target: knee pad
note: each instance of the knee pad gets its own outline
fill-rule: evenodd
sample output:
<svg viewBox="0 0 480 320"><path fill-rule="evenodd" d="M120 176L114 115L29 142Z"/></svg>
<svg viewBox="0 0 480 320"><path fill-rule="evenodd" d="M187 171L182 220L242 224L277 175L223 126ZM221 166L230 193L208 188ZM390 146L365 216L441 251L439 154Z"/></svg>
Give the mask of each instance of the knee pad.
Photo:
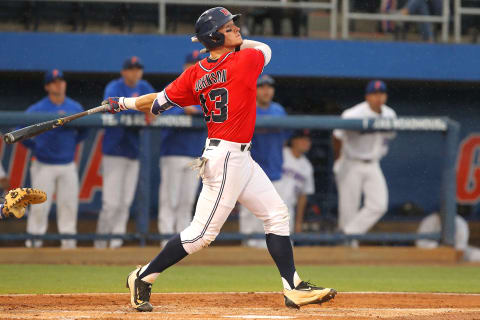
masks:
<svg viewBox="0 0 480 320"><path fill-rule="evenodd" d="M289 222L290 218L287 206L284 204L274 210L269 214L269 218L264 221L264 228L266 234L270 233L282 236L289 236L290 234Z"/></svg>

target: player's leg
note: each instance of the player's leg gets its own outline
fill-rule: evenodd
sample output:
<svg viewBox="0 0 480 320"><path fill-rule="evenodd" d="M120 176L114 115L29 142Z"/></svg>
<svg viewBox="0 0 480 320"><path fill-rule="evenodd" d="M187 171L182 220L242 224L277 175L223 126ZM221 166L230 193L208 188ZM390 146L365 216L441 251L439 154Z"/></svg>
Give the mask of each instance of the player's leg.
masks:
<svg viewBox="0 0 480 320"><path fill-rule="evenodd" d="M340 160L341 162L335 176L338 195L338 226L341 231L346 232L345 228L356 216L360 206L362 187L362 172L359 164L353 161L344 160Z"/></svg>
<svg viewBox="0 0 480 320"><path fill-rule="evenodd" d="M77 234L78 195L79 193L79 183L78 174L75 163L72 163L60 166L61 173L58 178L57 183L57 221L58 229L60 234ZM72 239L65 239L60 241L62 249L72 249L76 247L76 240Z"/></svg>
<svg viewBox="0 0 480 320"><path fill-rule="evenodd" d="M244 206L242 204L239 211L239 227L240 233L244 234L263 233L264 231L264 226L263 221L259 219ZM244 241L243 240L243 244L250 247L266 248L266 244L264 239L249 239Z"/></svg>
<svg viewBox="0 0 480 320"><path fill-rule="evenodd" d="M171 265L184 258L187 254L191 254L198 251L207 246L215 239L234 206L239 195L249 176L248 170L246 167L246 156L237 152L231 152L220 149L214 149L216 150L204 152L204 156L208 153L209 159L206 164L202 190L197 203L195 214L192 221L188 227L179 234L170 239L165 248L142 272L141 277L149 282L153 282L158 274Z"/></svg>
<svg viewBox="0 0 480 320"><path fill-rule="evenodd" d="M337 294L335 290L328 288L317 287L301 280L296 271L293 255L293 251L289 234L289 215L287 207L280 197L272 183L259 165L252 160L254 167L254 171L244 190L239 196L238 201L249 209L254 214L263 221L266 235L266 241L268 250L274 261L280 273L284 289L285 302L288 307L297 308L302 305L314 303L321 303L331 299Z"/></svg>
<svg viewBox="0 0 480 320"><path fill-rule="evenodd" d="M232 152L218 148L212 148L212 150L204 152L203 156L207 158L203 179L203 186L199 198L193 220L185 230L171 238L161 252L147 265L132 272L127 279L127 286L130 290L132 307L140 311L151 311L153 308L149 302L151 283L153 283L161 272L180 261L189 254L196 252L209 245L216 237L234 206L252 171L251 166L248 166L248 157L242 152ZM137 291L142 293L137 295Z"/></svg>
<svg viewBox="0 0 480 320"><path fill-rule="evenodd" d="M97 234L110 234L112 231L112 224L116 211L120 209L121 200L122 196L121 191L123 177L125 173L126 168L124 159L122 157L110 156L104 154L102 158L102 176L103 180L102 191L102 208L99 214L97 225ZM108 242L104 240L96 240L94 244L97 249L106 248Z"/></svg>
<svg viewBox="0 0 480 320"><path fill-rule="evenodd" d="M367 232L386 212L388 204L388 191L385 179L380 167L379 163L372 163L365 166L364 170L365 178L363 185L364 201L364 205L351 221L348 222L345 227L345 233L350 234L362 234Z"/></svg>
<svg viewBox="0 0 480 320"><path fill-rule="evenodd" d="M182 195L180 191L182 182L181 169L177 160L180 157L172 156L165 156L160 158L160 162L161 180L159 190L159 201L158 224L159 233L163 235L175 233L175 227L177 219L177 209ZM161 241L162 247L166 245L167 241L166 239Z"/></svg>
<svg viewBox="0 0 480 320"><path fill-rule="evenodd" d="M139 164L139 160L133 159L124 159L125 163L125 170L123 176L123 181L121 185L123 190L120 193L122 196L120 207L111 223L112 224L111 233L114 234L125 234L126 232L130 209L134 198L137 187L140 166ZM123 243L123 239L112 239L110 242L110 248L117 248L121 247Z"/></svg>
<svg viewBox="0 0 480 320"><path fill-rule="evenodd" d="M192 210L196 199L199 183L199 179L196 172L191 169L189 165L194 159L190 157L180 157L179 162L182 168L181 173L181 187L180 194L182 199L179 201L177 213L177 222L175 228L175 232L180 232L187 228L192 219Z"/></svg>
<svg viewBox="0 0 480 320"><path fill-rule="evenodd" d="M47 200L43 203L31 207L28 215L27 216L27 233L40 235L46 233L48 225L48 216L51 206L53 196L55 189L56 171L53 170L53 166L44 164L34 160L31 165L30 171L32 187L42 190L47 194ZM27 239L26 244L27 247L42 247L42 241L38 240L32 241Z"/></svg>

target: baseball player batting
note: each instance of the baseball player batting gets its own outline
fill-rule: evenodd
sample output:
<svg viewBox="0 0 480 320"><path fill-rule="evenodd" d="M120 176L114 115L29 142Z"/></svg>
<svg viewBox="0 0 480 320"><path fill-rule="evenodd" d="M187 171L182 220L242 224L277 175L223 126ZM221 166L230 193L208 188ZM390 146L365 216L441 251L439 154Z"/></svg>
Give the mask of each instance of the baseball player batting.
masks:
<svg viewBox="0 0 480 320"><path fill-rule="evenodd" d="M241 39L240 28L234 24L239 15L232 15L226 8L218 7L205 11L198 19L195 26L196 38L211 54L185 71L161 92L135 98L111 97L102 103L113 113L129 109L147 111L157 115L175 106L201 105L208 130L208 136L202 157L197 162L203 185L192 222L185 230L171 238L161 252L151 262L132 271L127 278L127 286L130 290L131 304L137 311L150 311L154 308L150 303L151 287L159 274L185 257L206 247L215 239L237 201L246 207L264 223L267 247L280 272L286 307L297 308L303 305L320 303L333 299L337 292L333 289L318 287L302 280L296 271L289 234L289 215L287 207L260 166L252 159L249 151L256 118L256 80L271 58L271 48L262 42Z"/></svg>

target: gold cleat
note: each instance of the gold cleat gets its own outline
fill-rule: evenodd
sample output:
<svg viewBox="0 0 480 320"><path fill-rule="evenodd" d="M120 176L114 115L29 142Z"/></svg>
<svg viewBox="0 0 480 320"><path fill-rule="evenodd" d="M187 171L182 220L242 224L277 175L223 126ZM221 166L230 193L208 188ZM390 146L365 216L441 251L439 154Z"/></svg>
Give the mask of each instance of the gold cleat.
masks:
<svg viewBox="0 0 480 320"><path fill-rule="evenodd" d="M299 309L301 306L311 304L320 304L328 301L334 298L337 293L336 290L328 288L318 287L308 282L303 281L292 290L284 289L284 293L285 305L290 308Z"/></svg>
<svg viewBox="0 0 480 320"><path fill-rule="evenodd" d="M137 268L128 275L127 280L126 286L130 291L131 304L134 309L141 312L150 312L153 310L153 306L149 302L151 294L151 290L152 284L142 280L139 277L141 266L137 266Z"/></svg>

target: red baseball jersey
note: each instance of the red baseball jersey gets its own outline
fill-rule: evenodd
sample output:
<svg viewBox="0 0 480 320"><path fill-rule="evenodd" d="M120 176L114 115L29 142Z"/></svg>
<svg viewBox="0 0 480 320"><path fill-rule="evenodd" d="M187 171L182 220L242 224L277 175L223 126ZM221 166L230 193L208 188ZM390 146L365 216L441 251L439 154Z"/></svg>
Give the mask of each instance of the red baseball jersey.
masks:
<svg viewBox="0 0 480 320"><path fill-rule="evenodd" d="M203 110L208 129L208 137L240 143L247 143L251 141L254 130L256 118L256 81L263 69L265 61L264 54L259 50L250 48L234 52L226 53L217 60L204 59L186 70L174 81L164 89L166 100L180 107L194 105L201 105Z"/></svg>

